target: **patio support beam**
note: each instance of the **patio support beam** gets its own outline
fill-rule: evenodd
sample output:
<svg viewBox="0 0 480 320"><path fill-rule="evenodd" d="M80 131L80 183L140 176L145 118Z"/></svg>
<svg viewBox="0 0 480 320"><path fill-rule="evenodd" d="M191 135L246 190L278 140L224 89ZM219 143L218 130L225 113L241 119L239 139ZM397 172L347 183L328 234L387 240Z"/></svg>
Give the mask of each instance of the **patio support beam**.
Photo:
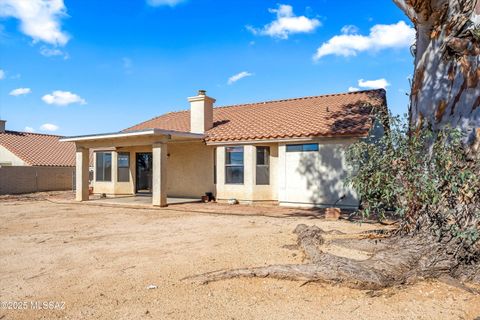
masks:
<svg viewBox="0 0 480 320"><path fill-rule="evenodd" d="M76 201L85 201L89 200L89 150L88 148L80 147L77 146L76 151Z"/></svg>
<svg viewBox="0 0 480 320"><path fill-rule="evenodd" d="M152 160L153 164L152 185L152 203L154 206L167 207L167 194L166 190L167 184L167 144L162 142L158 143L154 143L152 146Z"/></svg>

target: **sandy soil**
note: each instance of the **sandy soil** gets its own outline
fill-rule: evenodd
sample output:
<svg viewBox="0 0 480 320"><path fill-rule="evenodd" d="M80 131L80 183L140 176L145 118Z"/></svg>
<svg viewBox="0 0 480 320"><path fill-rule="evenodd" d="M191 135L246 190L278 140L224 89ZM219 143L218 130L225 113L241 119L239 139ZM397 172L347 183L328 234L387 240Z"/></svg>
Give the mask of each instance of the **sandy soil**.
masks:
<svg viewBox="0 0 480 320"><path fill-rule="evenodd" d="M203 285L180 280L187 276L224 268L302 262L302 253L288 246L296 243L292 231L298 223L315 224L327 230L336 229L349 234L380 227L372 224L361 224L344 221L328 221L293 211L236 206L234 211L246 214L229 215L225 206L219 206L216 211L201 204L178 207L178 210L156 210L102 207L88 205L51 203L34 197L21 199L9 198L0 199L0 301L27 301L27 310L12 310L0 309L0 319L261 319L474 319L480 315L480 297L462 290L437 281L427 281L411 286L372 292L348 289L340 286L312 283L304 285L298 282L263 279L236 279ZM42 303L46 301L64 302L64 310L36 310L30 305L31 301ZM341 248L330 247L325 249L340 255L362 258L364 254ZM150 285L156 285L157 289L146 289Z"/></svg>

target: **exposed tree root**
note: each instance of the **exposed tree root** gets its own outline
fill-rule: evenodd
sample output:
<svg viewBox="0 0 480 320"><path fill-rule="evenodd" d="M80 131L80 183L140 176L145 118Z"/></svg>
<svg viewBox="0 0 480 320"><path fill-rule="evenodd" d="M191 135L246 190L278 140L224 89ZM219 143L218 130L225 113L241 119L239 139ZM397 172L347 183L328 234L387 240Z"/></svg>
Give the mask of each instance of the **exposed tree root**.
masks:
<svg viewBox="0 0 480 320"><path fill-rule="evenodd" d="M459 268L457 260L453 258L453 247L448 243L436 241L427 236L403 237L389 238L377 248L375 242L368 239L372 248L368 248L368 241L362 250L373 252L372 256L365 260L355 260L322 252L321 247L325 241L322 235L327 233L316 226L308 226L301 224L294 231L298 236L297 244L303 251L310 263L304 264L271 265L269 266L216 271L185 278L204 284L214 281L239 277L248 277L271 278L293 280L341 283L352 288L375 290L381 289L391 286L414 282L419 279L436 278L443 276L459 279L459 275L466 275ZM473 274L466 277L470 280L474 280L478 275L478 264L473 267Z"/></svg>

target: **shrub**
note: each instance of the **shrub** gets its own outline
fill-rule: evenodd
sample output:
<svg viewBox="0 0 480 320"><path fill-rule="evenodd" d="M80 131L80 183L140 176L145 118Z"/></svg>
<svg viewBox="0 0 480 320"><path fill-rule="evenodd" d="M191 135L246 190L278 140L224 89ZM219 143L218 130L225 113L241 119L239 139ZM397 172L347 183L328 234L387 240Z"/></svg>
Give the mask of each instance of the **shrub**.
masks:
<svg viewBox="0 0 480 320"><path fill-rule="evenodd" d="M401 220L399 232L409 233L427 230L439 237L454 237L461 240L462 244L470 247L479 240L480 206L480 162L477 157L471 157L464 146L463 137L459 130L449 128L433 131L427 127L411 130L405 117L395 117L389 116L387 120L390 128L384 136L374 141L372 137L353 144L347 151L346 157L351 169L348 182L356 191L361 200L360 214L364 217L375 216L383 220L388 212Z"/></svg>

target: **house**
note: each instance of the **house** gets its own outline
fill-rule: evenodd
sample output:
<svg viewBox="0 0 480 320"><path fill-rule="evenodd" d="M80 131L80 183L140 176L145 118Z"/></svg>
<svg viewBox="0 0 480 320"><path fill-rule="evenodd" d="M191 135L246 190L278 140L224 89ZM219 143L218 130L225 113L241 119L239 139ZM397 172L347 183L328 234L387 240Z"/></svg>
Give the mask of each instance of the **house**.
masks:
<svg viewBox="0 0 480 320"><path fill-rule="evenodd" d="M75 168L75 143L63 143L59 141L60 137L55 135L41 134L6 130L6 120L0 120L0 194L13 194L43 191L72 190Z"/></svg>
<svg viewBox="0 0 480 320"><path fill-rule="evenodd" d="M62 137L55 135L43 134L6 130L6 120L0 120L0 166L34 166L75 167L75 143L62 143L58 140Z"/></svg>
<svg viewBox="0 0 480 320"><path fill-rule="evenodd" d="M63 141L76 143L77 187L76 199L80 201L88 200L88 154L90 149L95 149L94 165L95 169L94 192L115 196L148 193L152 194L152 205L167 206L169 197L200 197L211 191L219 201L235 199L241 202L270 202L293 206L321 206L357 207L358 203L355 193L345 186L346 168L344 157L345 147L361 138L365 138L373 131L377 136L383 134L382 126L372 115L373 109L386 110L385 90L375 90L288 99L219 107L213 107L215 100L200 89L197 95L189 98L190 110L168 113L125 129L120 132L64 138Z"/></svg>

